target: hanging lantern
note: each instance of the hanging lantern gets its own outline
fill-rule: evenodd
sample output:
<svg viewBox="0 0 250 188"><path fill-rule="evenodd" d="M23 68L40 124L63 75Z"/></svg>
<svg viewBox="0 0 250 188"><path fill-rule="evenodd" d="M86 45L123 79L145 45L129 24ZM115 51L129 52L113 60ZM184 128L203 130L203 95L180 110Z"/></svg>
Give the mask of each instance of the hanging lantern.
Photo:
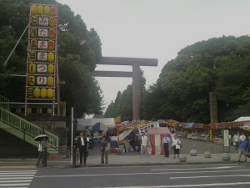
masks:
<svg viewBox="0 0 250 188"><path fill-rule="evenodd" d="M30 45L32 49L37 49L38 45L38 44L37 40L33 39L30 41Z"/></svg>
<svg viewBox="0 0 250 188"><path fill-rule="evenodd" d="M33 76L29 76L28 79L28 84L31 86L35 85L35 77Z"/></svg>
<svg viewBox="0 0 250 188"><path fill-rule="evenodd" d="M55 46L54 44L55 44L53 40L49 40L48 43L48 48L49 50L53 50Z"/></svg>
<svg viewBox="0 0 250 188"><path fill-rule="evenodd" d="M30 30L30 34L32 38L36 38L37 36L37 28L31 28Z"/></svg>
<svg viewBox="0 0 250 188"><path fill-rule="evenodd" d="M32 61L36 61L36 52L32 51L30 53L30 60Z"/></svg>
<svg viewBox="0 0 250 188"><path fill-rule="evenodd" d="M31 23L31 25L35 26L38 25L38 17L36 16L32 16Z"/></svg>
<svg viewBox="0 0 250 188"><path fill-rule="evenodd" d="M32 5L31 10L32 15L33 14L37 14L38 10L38 7L36 5Z"/></svg>
<svg viewBox="0 0 250 188"><path fill-rule="evenodd" d="M54 30L56 29L50 28L49 31L49 38L55 38L56 31Z"/></svg>
<svg viewBox="0 0 250 188"><path fill-rule="evenodd" d="M42 88L41 91L41 98L46 98L47 94L47 90L44 88Z"/></svg>
<svg viewBox="0 0 250 188"><path fill-rule="evenodd" d="M48 67L48 72L49 74L53 74L54 72L54 65L53 64L49 64Z"/></svg>
<svg viewBox="0 0 250 188"><path fill-rule="evenodd" d="M49 20L49 23L51 27L54 27L56 24L56 18L55 17L51 17Z"/></svg>
<svg viewBox="0 0 250 188"><path fill-rule="evenodd" d="M54 53L50 52L48 54L48 61L50 62L54 62Z"/></svg>
<svg viewBox="0 0 250 188"><path fill-rule="evenodd" d="M38 6L38 12L37 10L38 14L43 15L43 6L41 5Z"/></svg>
<svg viewBox="0 0 250 188"><path fill-rule="evenodd" d="M40 89L39 88L35 88L33 91L33 94L35 98L39 98L41 93Z"/></svg>
<svg viewBox="0 0 250 188"><path fill-rule="evenodd" d="M47 89L47 98L53 98L53 93L54 93L53 89Z"/></svg>
<svg viewBox="0 0 250 188"><path fill-rule="evenodd" d="M48 86L53 86L54 82L54 78L52 76L48 76L47 81Z"/></svg>
<svg viewBox="0 0 250 188"><path fill-rule="evenodd" d="M34 74L36 71L36 65L34 63L30 63L32 64L29 64L29 73Z"/></svg>
<svg viewBox="0 0 250 188"><path fill-rule="evenodd" d="M28 98L32 98L33 96L33 88L28 88L28 90L27 94Z"/></svg>
<svg viewBox="0 0 250 188"><path fill-rule="evenodd" d="M46 15L50 15L51 10L49 6L45 6L44 9L44 14Z"/></svg>
<svg viewBox="0 0 250 188"><path fill-rule="evenodd" d="M57 10L56 7L51 7L50 11L51 9L50 14L55 16L57 14Z"/></svg>

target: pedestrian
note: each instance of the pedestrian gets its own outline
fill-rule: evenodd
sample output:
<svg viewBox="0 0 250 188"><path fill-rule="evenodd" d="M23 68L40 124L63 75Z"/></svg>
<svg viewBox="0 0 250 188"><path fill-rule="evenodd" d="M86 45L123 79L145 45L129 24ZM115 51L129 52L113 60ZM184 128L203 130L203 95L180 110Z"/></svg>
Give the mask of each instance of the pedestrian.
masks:
<svg viewBox="0 0 250 188"><path fill-rule="evenodd" d="M165 157L169 157L169 147L170 139L167 134L162 140L162 143L164 143Z"/></svg>
<svg viewBox="0 0 250 188"><path fill-rule="evenodd" d="M175 134L173 139L172 142L172 147L174 150L174 158L176 158L176 154L179 159L179 154L180 152L179 151L181 147L181 141L178 139L176 134Z"/></svg>
<svg viewBox="0 0 250 188"><path fill-rule="evenodd" d="M87 155L88 150L88 146L86 137L84 137L84 132L80 132L80 137L78 137L77 142L77 150L80 154L80 166L82 166L82 157L84 157L84 165L86 165Z"/></svg>
<svg viewBox="0 0 250 188"><path fill-rule="evenodd" d="M35 165L35 166L39 166L40 164L41 158L42 160L42 166L46 166L45 161L47 161L43 158L47 157L47 149L46 151L47 147L50 147L50 144L47 143L47 139L45 138L43 138L40 142L38 146L38 150L39 154L37 162Z"/></svg>
<svg viewBox="0 0 250 188"><path fill-rule="evenodd" d="M142 156L145 152L145 156L147 156L147 144L148 140L147 135L146 137L144 132L142 132L141 141L141 154Z"/></svg>
<svg viewBox="0 0 250 188"><path fill-rule="evenodd" d="M247 161L247 151L249 147L249 144L247 140L246 139L242 141L242 140L239 141L239 145L238 146L239 152L238 163L240 163L241 156L244 155L245 157L245 164Z"/></svg>
<svg viewBox="0 0 250 188"><path fill-rule="evenodd" d="M246 140L246 135L245 137L244 133L241 133L240 138L239 136L239 141L243 141Z"/></svg>
<svg viewBox="0 0 250 188"><path fill-rule="evenodd" d="M233 140L236 146L235 150L237 151L238 149L239 136L240 135L236 132L234 136L233 135Z"/></svg>
<svg viewBox="0 0 250 188"><path fill-rule="evenodd" d="M107 141L105 137L102 137L101 143L100 144L101 158L101 164L104 164L104 155L105 157L106 165L108 162L108 151L109 149L107 145Z"/></svg>

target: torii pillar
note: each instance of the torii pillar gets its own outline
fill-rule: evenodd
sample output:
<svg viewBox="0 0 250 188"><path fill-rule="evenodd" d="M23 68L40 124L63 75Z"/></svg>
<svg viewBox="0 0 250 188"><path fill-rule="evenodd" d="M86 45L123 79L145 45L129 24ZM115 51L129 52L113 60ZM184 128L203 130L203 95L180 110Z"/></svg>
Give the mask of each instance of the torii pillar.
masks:
<svg viewBox="0 0 250 188"><path fill-rule="evenodd" d="M133 103L133 120L140 120L140 103L141 99L140 82L140 66L156 66L158 65L158 61L157 59L141 58L134 58L114 57L102 57L102 60L96 64L116 65L129 65L133 67L133 68L132 72L114 71L96 71L94 72L94 76L101 77L132 77L133 79L132 89Z"/></svg>

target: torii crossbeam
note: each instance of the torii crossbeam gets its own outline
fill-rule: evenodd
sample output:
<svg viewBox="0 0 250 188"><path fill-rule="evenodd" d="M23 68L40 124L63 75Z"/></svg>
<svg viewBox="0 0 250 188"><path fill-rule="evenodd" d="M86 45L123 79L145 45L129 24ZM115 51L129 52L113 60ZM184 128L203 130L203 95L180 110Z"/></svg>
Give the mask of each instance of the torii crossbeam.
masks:
<svg viewBox="0 0 250 188"><path fill-rule="evenodd" d="M157 59L147 58L135 58L115 57L102 57L102 60L96 64L115 65L126 65L133 66L133 70L132 72L114 71L96 71L94 72L94 76L99 77L131 77L133 78L133 82L132 86L133 92L132 97L133 95L133 120L140 120L140 101L141 103L140 96L141 93L140 88L140 66L156 66L158 65L158 61Z"/></svg>

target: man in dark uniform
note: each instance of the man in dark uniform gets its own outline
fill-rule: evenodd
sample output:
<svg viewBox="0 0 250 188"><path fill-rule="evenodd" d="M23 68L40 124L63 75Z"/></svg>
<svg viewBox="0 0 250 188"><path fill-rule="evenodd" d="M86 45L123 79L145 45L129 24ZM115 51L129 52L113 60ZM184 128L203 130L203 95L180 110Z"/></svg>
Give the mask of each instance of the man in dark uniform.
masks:
<svg viewBox="0 0 250 188"><path fill-rule="evenodd" d="M80 134L80 137L78 137L77 144L77 151L80 152L80 166L82 166L82 154L84 157L84 165L86 165L87 153L88 152L87 141L86 137L84 137L84 133L82 131Z"/></svg>

